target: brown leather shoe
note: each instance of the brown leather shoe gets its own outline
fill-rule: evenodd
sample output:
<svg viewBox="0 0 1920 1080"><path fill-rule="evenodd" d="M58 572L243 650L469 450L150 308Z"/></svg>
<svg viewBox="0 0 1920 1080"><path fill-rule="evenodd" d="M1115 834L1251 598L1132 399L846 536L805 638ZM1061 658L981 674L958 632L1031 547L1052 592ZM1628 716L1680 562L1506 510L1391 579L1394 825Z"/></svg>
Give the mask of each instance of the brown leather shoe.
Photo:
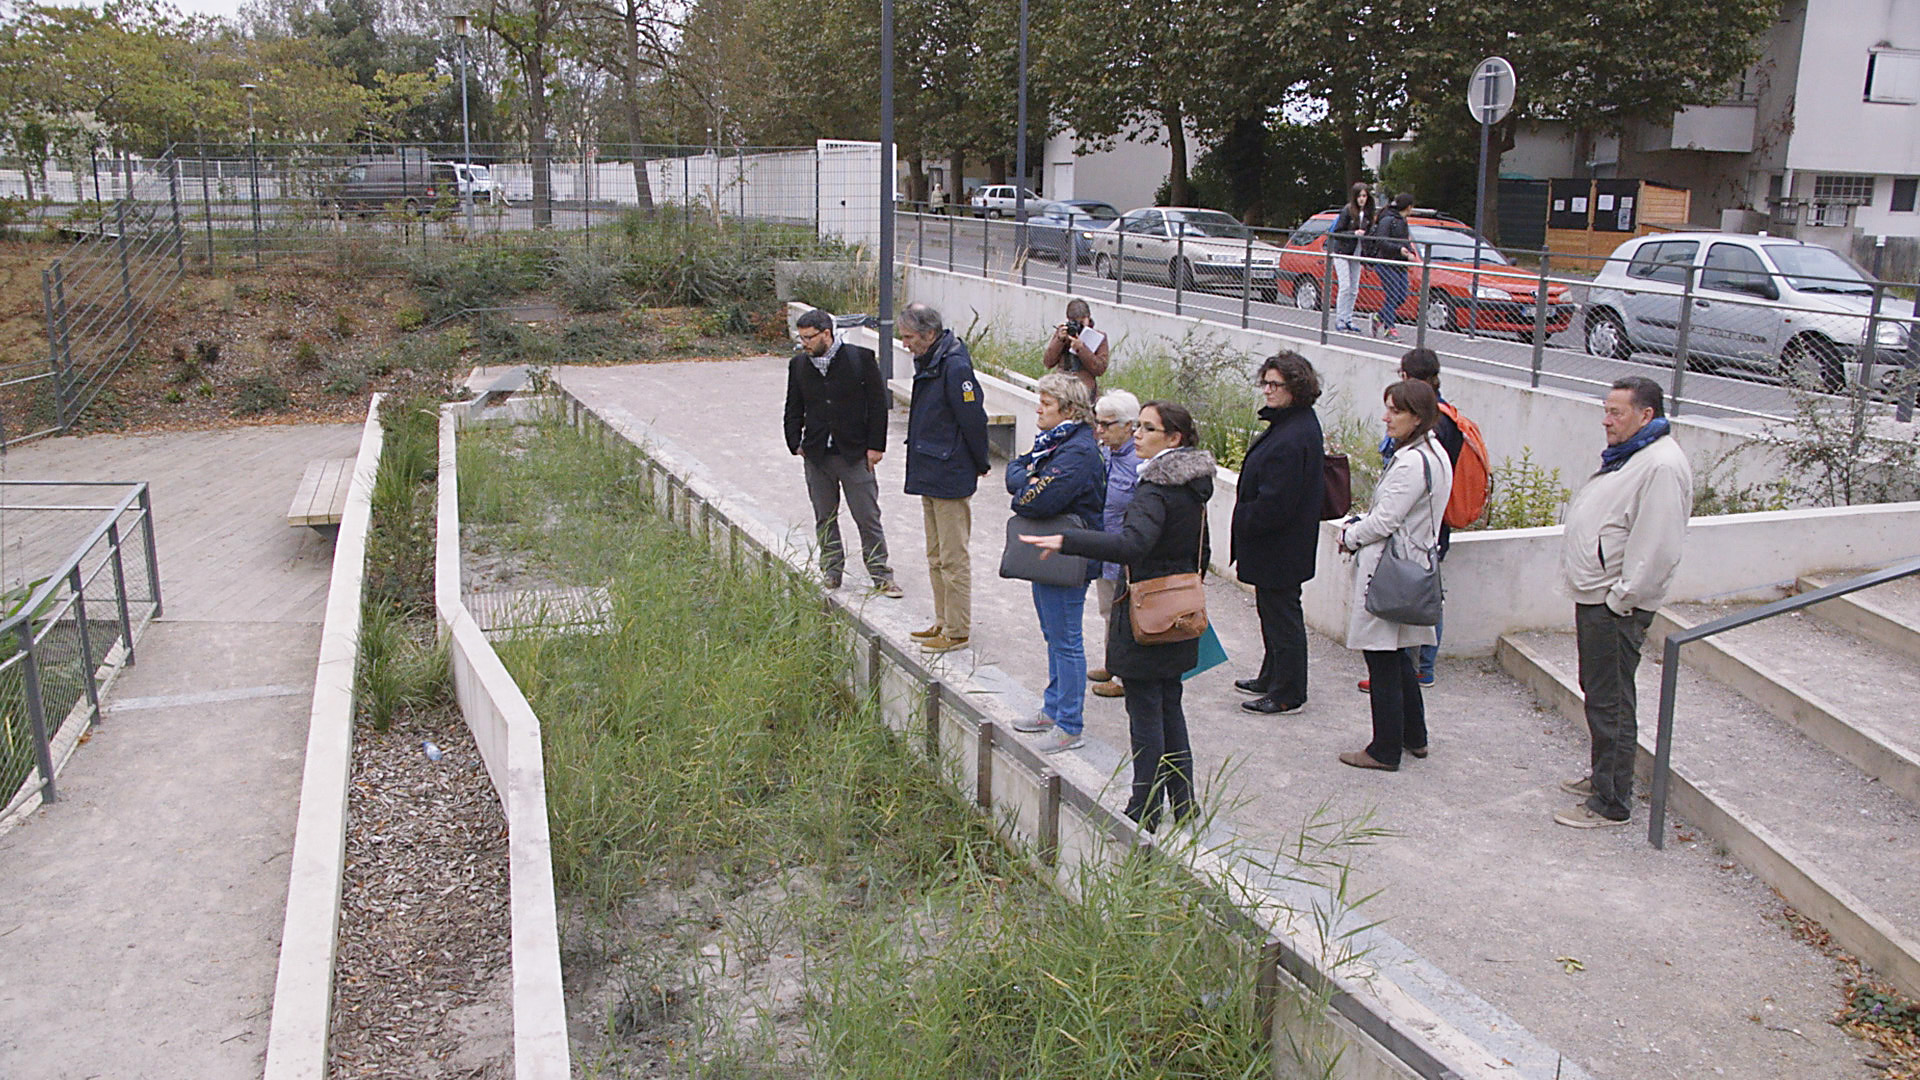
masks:
<svg viewBox="0 0 1920 1080"><path fill-rule="evenodd" d="M929 639L941 636L941 627L937 625L933 625L923 630L910 632L910 637L921 640Z"/></svg>
<svg viewBox="0 0 1920 1080"><path fill-rule="evenodd" d="M1384 764L1373 758L1364 750L1343 752L1338 755L1339 761L1351 767L1387 771L1397 771L1399 766Z"/></svg>
<svg viewBox="0 0 1920 1080"><path fill-rule="evenodd" d="M1116 698L1123 697L1125 692L1121 681L1117 678L1109 681L1098 683L1092 689L1093 695L1108 698Z"/></svg>
<svg viewBox="0 0 1920 1080"><path fill-rule="evenodd" d="M1090 682L1103 683L1110 681L1114 676L1105 668L1090 669L1087 673L1087 678Z"/></svg>
<svg viewBox="0 0 1920 1080"><path fill-rule="evenodd" d="M927 653L944 653L966 648L970 642L966 636L954 637L948 637L943 634L922 641L920 647Z"/></svg>
<svg viewBox="0 0 1920 1080"><path fill-rule="evenodd" d="M1405 747L1407 753L1418 759L1424 759L1428 757L1430 752L1429 747L1424 746L1420 747Z"/></svg>

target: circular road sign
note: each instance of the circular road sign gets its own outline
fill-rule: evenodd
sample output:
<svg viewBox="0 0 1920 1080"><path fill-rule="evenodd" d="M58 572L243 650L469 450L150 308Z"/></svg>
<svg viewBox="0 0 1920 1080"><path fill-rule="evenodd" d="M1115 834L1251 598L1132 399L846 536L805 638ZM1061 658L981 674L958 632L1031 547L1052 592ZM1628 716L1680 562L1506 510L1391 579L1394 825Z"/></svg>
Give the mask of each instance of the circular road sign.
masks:
<svg viewBox="0 0 1920 1080"><path fill-rule="evenodd" d="M1470 113L1476 121L1485 124L1497 123L1509 113L1514 101L1516 78L1511 64L1503 58L1495 56L1484 59L1477 64L1471 78L1467 96Z"/></svg>

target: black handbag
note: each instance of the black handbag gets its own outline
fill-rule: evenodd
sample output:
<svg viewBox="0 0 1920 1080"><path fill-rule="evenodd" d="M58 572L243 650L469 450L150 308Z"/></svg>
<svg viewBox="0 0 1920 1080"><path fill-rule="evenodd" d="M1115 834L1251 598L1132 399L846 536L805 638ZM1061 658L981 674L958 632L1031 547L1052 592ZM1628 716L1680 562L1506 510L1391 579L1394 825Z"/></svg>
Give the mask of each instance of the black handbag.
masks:
<svg viewBox="0 0 1920 1080"><path fill-rule="evenodd" d="M1368 583L1365 595L1365 608L1369 613L1389 622L1413 626L1434 626L1441 620L1443 591L1437 547L1406 542L1412 554L1402 551L1400 536L1397 531L1386 538L1381 558ZM1432 492L1430 462L1425 452L1416 451L1421 457L1428 495Z"/></svg>
<svg viewBox="0 0 1920 1080"><path fill-rule="evenodd" d="M1016 515L1007 520L1006 539L999 571L1001 578L1026 580L1039 584L1062 586L1084 585L1087 579L1088 558L1058 553L1042 558L1042 550L1018 538L1022 535L1049 536L1084 527L1079 519L1069 514L1043 518L1029 518Z"/></svg>

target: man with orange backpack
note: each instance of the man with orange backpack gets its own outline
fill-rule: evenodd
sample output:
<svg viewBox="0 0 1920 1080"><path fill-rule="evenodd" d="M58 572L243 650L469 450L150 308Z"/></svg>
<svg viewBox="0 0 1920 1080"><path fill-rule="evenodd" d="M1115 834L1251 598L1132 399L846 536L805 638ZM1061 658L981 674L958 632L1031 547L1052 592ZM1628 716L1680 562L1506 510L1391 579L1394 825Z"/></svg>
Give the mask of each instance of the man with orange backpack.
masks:
<svg viewBox="0 0 1920 1080"><path fill-rule="evenodd" d="M1476 424L1441 397L1441 414L1433 432L1454 466L1454 481L1439 533L1438 555L1443 561L1449 549L1452 529L1472 524L1483 514L1490 490L1489 460L1485 443ZM1439 359L1434 350L1422 347L1408 350L1400 360L1399 378L1427 382L1439 394ZM1436 644L1419 646L1415 670L1423 688L1435 684L1434 667L1443 622L1436 625ZM1390 438L1383 440L1381 450L1384 458L1391 458L1394 448ZM1363 692L1371 690L1367 679L1358 684Z"/></svg>

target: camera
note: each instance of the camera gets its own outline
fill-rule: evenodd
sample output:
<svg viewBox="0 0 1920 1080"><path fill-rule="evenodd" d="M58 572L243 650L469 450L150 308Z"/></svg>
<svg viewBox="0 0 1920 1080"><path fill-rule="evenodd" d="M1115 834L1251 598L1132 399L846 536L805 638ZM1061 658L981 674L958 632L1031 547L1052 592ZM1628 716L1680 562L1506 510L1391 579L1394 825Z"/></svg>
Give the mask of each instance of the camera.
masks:
<svg viewBox="0 0 1920 1080"><path fill-rule="evenodd" d="M1068 319L1065 324L1066 333L1069 337L1078 338L1086 326L1080 320Z"/></svg>

